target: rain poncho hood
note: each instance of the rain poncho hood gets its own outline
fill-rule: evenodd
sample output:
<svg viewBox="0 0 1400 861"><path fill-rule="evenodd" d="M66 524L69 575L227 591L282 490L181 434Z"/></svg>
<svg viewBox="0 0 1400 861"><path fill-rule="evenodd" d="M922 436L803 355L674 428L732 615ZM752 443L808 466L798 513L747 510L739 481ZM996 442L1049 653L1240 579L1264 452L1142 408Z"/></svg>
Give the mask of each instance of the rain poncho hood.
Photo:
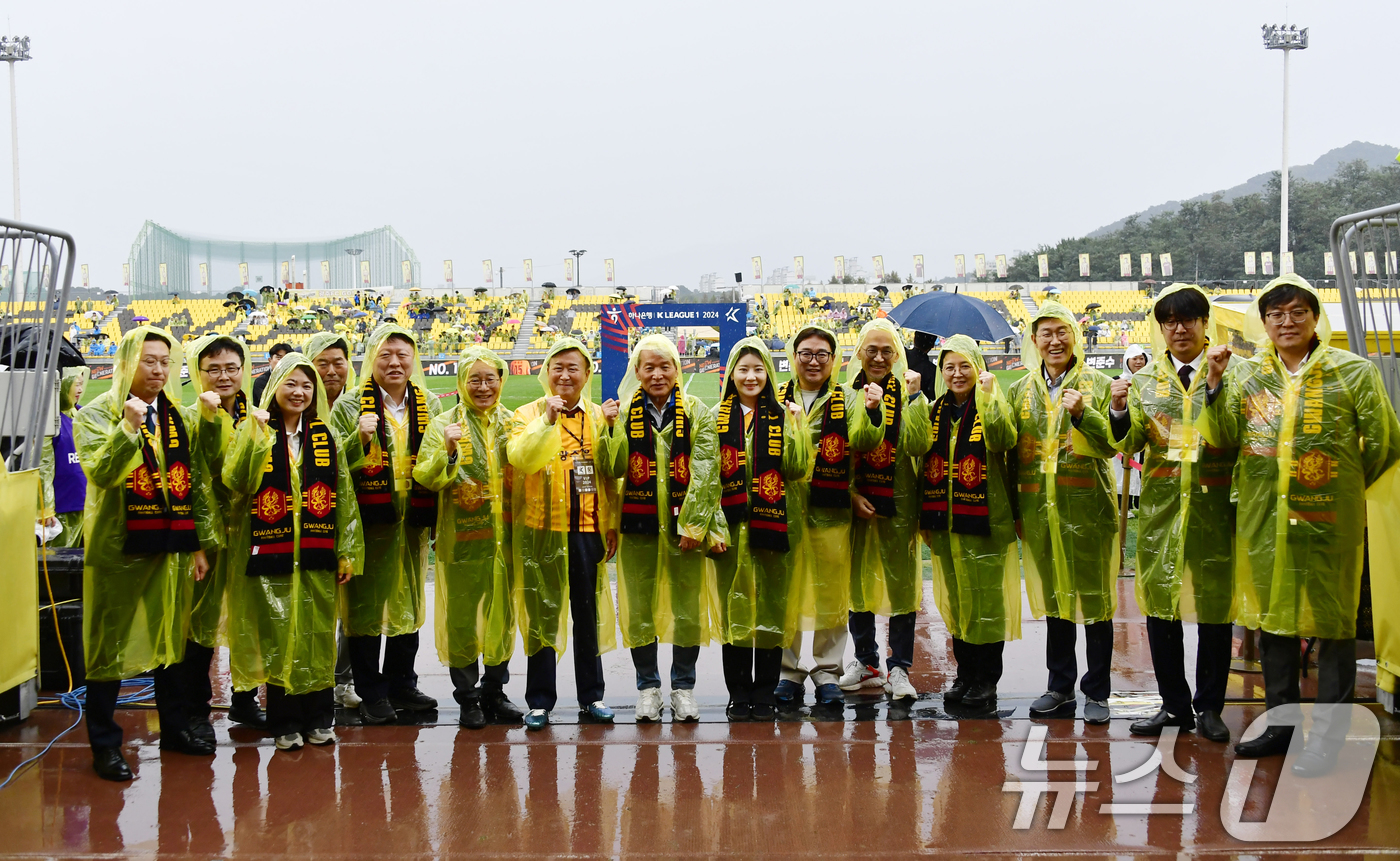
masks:
<svg viewBox="0 0 1400 861"><path fill-rule="evenodd" d="M230 671L235 690L250 690L261 684L279 685L295 696L333 687L336 656L335 627L338 592L335 570L305 570L299 561L302 502L300 460L291 459L289 474L294 520L294 568L290 575L248 576L251 539L252 496L257 493L274 450L272 429L251 416L243 422L223 466L222 479L237 500L230 513L231 548L228 567ZM364 563L365 543L343 443L331 433L336 452L336 554L339 560L348 559L357 577ZM259 408L272 411L277 390L292 371L301 370L314 385L316 414L329 427L325 390L313 365L302 353L286 354L271 374Z"/></svg>
<svg viewBox="0 0 1400 861"><path fill-rule="evenodd" d="M1270 282L1254 297L1244 315L1243 326L1243 337L1260 348L1271 349L1272 345L1267 333L1260 311L1260 299L1274 288L1286 284L1293 285L1311 294L1318 304L1318 318L1315 333L1322 346L1331 344L1332 330L1330 321L1320 295L1306 280L1293 273L1278 276Z"/></svg>
<svg viewBox="0 0 1400 861"><path fill-rule="evenodd" d="M1215 314L1216 306L1210 302L1209 295L1199 285L1179 282L1171 285L1159 293L1154 302L1159 302L1167 296L1183 290L1195 290L1205 297L1210 310L1206 323L1207 349L1212 345L1229 343L1228 330L1220 324ZM1146 354L1151 362L1153 356L1165 357L1169 351L1161 329L1161 325L1157 323L1153 314L1149 311L1148 320L1151 333L1152 351ZM1253 312L1253 319L1259 320L1256 301ZM1125 362L1133 354L1134 346L1125 355Z"/></svg>
<svg viewBox="0 0 1400 861"><path fill-rule="evenodd" d="M587 347L578 339L571 337L565 337L556 341L548 350L543 364L537 376L541 384L542 389L549 395L555 394L551 386L548 373L550 362L554 357L570 350L576 350L584 357L585 377L581 387L580 403L590 402L591 382L594 371L593 360Z"/></svg>
<svg viewBox="0 0 1400 861"><path fill-rule="evenodd" d="M1251 360L1233 365L1226 374L1224 391L1201 416L1202 433L1216 446L1240 446L1232 480L1237 503L1235 585L1238 623L1285 636L1343 639L1354 637L1367 526L1373 543L1371 571L1395 571L1387 537L1398 529L1395 462L1400 458L1400 429L1377 367L1365 358L1329 346L1325 315L1319 319L1317 334L1321 342L1293 375L1288 373L1271 342ZM1289 283L1312 290L1299 278L1290 274L1269 284ZM1384 625L1377 615L1377 635Z"/></svg>
<svg viewBox="0 0 1400 861"><path fill-rule="evenodd" d="M1142 613L1161 619L1220 624L1233 622L1233 554L1236 511L1230 497L1231 474L1236 460L1235 447L1210 447L1197 429L1207 401L1205 364L1192 378L1189 389L1184 388L1155 318L1151 323L1158 358L1134 375L1128 397L1129 429L1115 444L1125 455L1143 451L1141 503L1138 524L1136 599ZM1201 290L1194 284L1173 284L1158 299L1180 290ZM1207 338L1215 328L1207 323Z"/></svg>
<svg viewBox="0 0 1400 861"><path fill-rule="evenodd" d="M191 554L126 555L122 552L126 537L125 479L141 461L141 435L129 436L123 421L123 411L147 335L156 334L171 342L169 371L164 390L173 408L178 411L190 441L194 519L202 549L216 549L220 540L217 525L209 516L216 506L209 500L209 478L196 467L211 437L194 408L181 406L179 365L183 355L178 341L166 331L149 325L129 330L118 346L112 386L73 418L75 448L89 484L84 519L84 637L86 670L89 680L118 680L133 677L153 668L174 665L183 658L188 631L192 583ZM163 449L157 448L157 461L164 461Z"/></svg>
<svg viewBox="0 0 1400 861"><path fill-rule="evenodd" d="M788 609L788 600L801 555L749 547L749 523L726 524L730 536L725 552L714 557L719 605L717 637L725 643L747 647L772 648L789 646L797 632ZM809 431L781 404L784 415L783 453L780 471L787 483L806 477L811 468L813 452ZM727 359L721 399L730 392L730 380L745 348L752 348L763 363L768 377L767 395L775 398L776 376L771 353L758 337L746 337L733 346ZM787 504L788 543L795 550L806 544L806 525L793 504ZM745 469L753 462L753 435L750 431L745 440ZM714 407L712 415L717 417L722 402Z"/></svg>
<svg viewBox="0 0 1400 861"><path fill-rule="evenodd" d="M922 565L918 547L918 528L922 501L920 493L919 467L931 444L928 401L920 396L920 388L905 394L899 437L894 453L895 465L892 493L896 513L894 517L855 518L852 531L853 555L851 590L853 610L893 616L917 611L922 602ZM889 372L898 380L901 392L905 389L903 378L908 367L905 347L899 330L885 318L871 320L859 332L854 354L847 370L847 383L853 387L862 369L862 357L871 335L877 332L887 332L896 353ZM884 427L880 426L880 441L884 441ZM880 411L883 420L885 406L881 404Z"/></svg>
<svg viewBox="0 0 1400 861"><path fill-rule="evenodd" d="M459 356L457 380L460 403L434 420L424 438L414 476L424 486L439 493L435 575L435 643L441 663L451 668L466 668L481 658L489 667L507 662L514 651L516 626L513 602L516 586L509 512L512 471L505 461L511 414L498 401L483 412L471 402L468 384L476 362L484 362L503 374L507 364L487 348L471 347ZM461 427L456 464L450 464L444 440L445 428L454 423Z"/></svg>
<svg viewBox="0 0 1400 861"><path fill-rule="evenodd" d="M71 416L77 406L76 400L73 396L73 389L79 380L86 382L90 377L90 369L86 366L63 368L60 386L60 412Z"/></svg>
<svg viewBox="0 0 1400 861"><path fill-rule="evenodd" d="M1146 358L1150 363L1152 355L1147 349L1140 345L1136 344L1132 344L1125 351L1123 358L1123 366L1126 371L1128 368L1128 364L1131 360L1140 356ZM1160 339L1160 330L1158 326L1154 330L1154 347L1158 347L1157 341ZM1158 356L1163 351L1159 347L1157 350Z"/></svg>
<svg viewBox="0 0 1400 861"><path fill-rule="evenodd" d="M199 369L201 353L208 345L221 338L231 341L237 346L242 366L241 390L247 398L250 406L253 404L252 399L253 378L249 354L246 346L238 339L231 336L215 334L203 335L188 343L186 350L186 355L189 365L189 379L196 399L205 391L202 374Z"/></svg>
<svg viewBox="0 0 1400 861"><path fill-rule="evenodd" d="M370 334L362 369L363 375L366 379L373 375L379 351L390 336L397 336L405 338L413 345L413 354L409 378L416 385L426 391L427 387L421 361L418 339L412 332L394 323L383 323ZM363 385L364 380L360 379L357 385ZM348 382L346 391L351 391Z"/></svg>
<svg viewBox="0 0 1400 861"><path fill-rule="evenodd" d="M839 341L834 330L824 322L817 320L812 320L802 326L786 343L786 349L790 364L793 369L793 377L797 376L797 361L796 356L797 346L800 342L815 336L821 336L829 341L827 348L834 352L831 370L831 384L837 384L840 370L841 352Z"/></svg>
<svg viewBox="0 0 1400 861"><path fill-rule="evenodd" d="M1033 334L1023 340L1023 362L1029 371L1012 385L1009 399L1018 430L1016 483L1018 514L1023 526L1023 559L1028 600L1035 618L1048 615L1082 624L1111 620L1116 609L1116 577L1119 565L1114 484L1108 459L1115 455L1108 423L1111 381L1103 373L1085 366L1082 334L1071 311L1052 299L1032 319L1062 321L1072 334L1075 363L1066 371L1060 388L1052 399ZM1076 424L1062 402L1067 388L1077 388L1086 403L1081 419Z"/></svg>
<svg viewBox="0 0 1400 861"><path fill-rule="evenodd" d="M339 332L320 332L311 336L306 343L302 351L308 360L314 364L317 357L325 350L332 347L338 346L346 353L347 375L343 391L355 391L359 385L353 361L353 349L347 336Z"/></svg>
<svg viewBox="0 0 1400 861"><path fill-rule="evenodd" d="M982 424L987 453L987 505L991 531L989 535L960 534L948 529L923 531L922 535L929 547L932 564L932 589L935 602L951 635L967 643L984 644L1019 639L1021 579L1019 557L1016 551L1015 518L1004 453L1016 449L1017 433L1010 406L997 382L989 394L974 380L973 401ZM946 338L938 347L939 398L948 393L940 370L948 353L966 357L979 375L986 370L985 360L975 340L961 334ZM950 424L948 438L939 442L946 463L953 464L959 425ZM959 671L960 677L971 678L975 673L969 668Z"/></svg>
<svg viewBox="0 0 1400 861"><path fill-rule="evenodd" d="M673 511L669 499L671 447L675 421L651 432L657 491L657 535L620 532L617 560L618 619L624 647L635 648L658 640L680 646L707 645L716 635L717 600L714 566L705 554L708 546L729 540L719 506L718 443L712 414L699 398L686 395L683 390L679 394L690 431L689 487L679 511ZM662 355L673 363L680 383L680 358L671 340L655 333L641 338L633 349L626 374L619 386L620 415L599 466L602 472L626 483L630 470L629 409L641 385L637 373L644 350ZM696 549L681 552L678 539L685 536L700 543ZM673 539L669 525L674 517L677 529Z"/></svg>

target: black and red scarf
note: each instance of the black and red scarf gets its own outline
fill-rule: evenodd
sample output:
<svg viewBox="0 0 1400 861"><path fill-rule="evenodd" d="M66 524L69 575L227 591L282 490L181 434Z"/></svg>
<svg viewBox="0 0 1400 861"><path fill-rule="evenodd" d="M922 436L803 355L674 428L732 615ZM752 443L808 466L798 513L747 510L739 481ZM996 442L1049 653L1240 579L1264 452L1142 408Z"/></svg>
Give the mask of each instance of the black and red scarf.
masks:
<svg viewBox="0 0 1400 861"><path fill-rule="evenodd" d="M239 427L243 421L248 416L249 408L249 400L247 395L240 389L235 396L233 409L230 413L235 428Z"/></svg>
<svg viewBox="0 0 1400 861"><path fill-rule="evenodd" d="M901 429L903 400L900 381L892 371L883 381L884 436L880 444L870 452L856 453L856 470L855 481L858 492L869 500L877 515L884 517L894 517L896 513L893 492L897 448ZM854 380L853 387L858 391L868 385L863 369Z"/></svg>
<svg viewBox="0 0 1400 861"><path fill-rule="evenodd" d="M748 521L750 547L785 552L789 550L784 480L781 471L783 447L783 412L774 399L770 383L760 396L753 413L753 468L746 473L744 420L738 394L731 389L724 395L717 417L717 429L720 445L721 505L727 522L732 525Z"/></svg>
<svg viewBox="0 0 1400 861"><path fill-rule="evenodd" d="M193 552L200 549L193 516L193 474L190 467L190 438L178 409L173 407L162 390L156 401L157 434L153 434L144 421L140 425L142 462L126 477L124 488L127 533L123 548L123 554L134 555ZM155 450L156 445L164 446L165 471L163 476Z"/></svg>
<svg viewBox="0 0 1400 861"><path fill-rule="evenodd" d="M296 549L299 545L301 571L336 571L338 567L336 548L337 461L334 438L327 425L318 418L303 417L303 443L300 462L301 502L300 537L296 539L290 473L290 456L285 429L280 414L274 412L268 423L268 431L275 435L269 464L251 501L251 554L246 573L251 576L275 576L292 574Z"/></svg>
<svg viewBox="0 0 1400 861"><path fill-rule="evenodd" d="M378 463L367 463L355 477L357 499L362 520L367 524L391 524L399 521L393 500L394 474L390 457L389 434L378 386L371 374L362 386L360 396L361 408L360 415L374 414L379 418L376 433L379 456ZM410 381L407 386L410 473L416 461L423 437L431 418L424 391ZM414 479L409 498L408 525L417 528L431 528L436 525L437 509L437 494L424 487Z"/></svg>
<svg viewBox="0 0 1400 861"><path fill-rule="evenodd" d="M845 392L841 386L835 385L828 379L818 394L818 398L830 391L831 395L824 406L815 462L810 487L810 506L826 508L850 508L850 452L847 431ZM799 403L800 393L791 379L784 387L781 403Z"/></svg>
<svg viewBox="0 0 1400 861"><path fill-rule="evenodd" d="M924 461L922 476L922 506L920 529L941 531L949 527L948 519L951 508L951 531L958 534L991 535L988 502L988 464L983 425L976 404L975 392L969 397L964 409L957 406L953 393L949 392L935 402L932 419L932 446ZM961 408L963 413L953 448L951 465L946 457L952 424Z"/></svg>
<svg viewBox="0 0 1400 861"><path fill-rule="evenodd" d="M655 430L648 414L645 392L639 388L631 400L627 419L628 459L627 480L624 486L620 529L623 534L659 535L658 484L655 450ZM690 484L691 427L678 383L673 390L674 414L670 444L669 474L670 536L676 537L678 516Z"/></svg>

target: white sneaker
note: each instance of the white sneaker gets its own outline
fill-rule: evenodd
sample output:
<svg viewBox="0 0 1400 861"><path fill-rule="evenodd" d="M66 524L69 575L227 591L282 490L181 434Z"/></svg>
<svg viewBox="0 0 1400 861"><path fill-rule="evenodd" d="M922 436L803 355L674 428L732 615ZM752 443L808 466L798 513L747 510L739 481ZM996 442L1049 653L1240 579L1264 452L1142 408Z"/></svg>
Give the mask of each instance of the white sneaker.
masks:
<svg viewBox="0 0 1400 861"><path fill-rule="evenodd" d="M306 735L306 741L312 745L325 745L334 743L338 740L335 734L331 729L325 728L311 729Z"/></svg>
<svg viewBox="0 0 1400 861"><path fill-rule="evenodd" d="M699 720L699 710L692 690L672 690L671 695L671 707L673 714L673 722L694 722Z"/></svg>
<svg viewBox="0 0 1400 861"><path fill-rule="evenodd" d="M917 692L909 681L907 672L904 668L896 667L888 672L888 680L885 686L892 699L917 699Z"/></svg>
<svg viewBox="0 0 1400 861"><path fill-rule="evenodd" d="M286 735L278 736L275 741L276 749L282 751L293 751L300 750L303 746L303 736L299 733L293 733Z"/></svg>
<svg viewBox="0 0 1400 861"><path fill-rule="evenodd" d="M357 695L353 684L336 684L334 691L334 698L337 705L341 707L353 709L358 708L363 699Z"/></svg>
<svg viewBox="0 0 1400 861"><path fill-rule="evenodd" d="M885 674L877 667L869 667L858 661L854 660L848 664L845 674L841 678L837 685L843 690L854 691L864 688L883 688L886 681Z"/></svg>
<svg viewBox="0 0 1400 861"><path fill-rule="evenodd" d="M661 692L658 688L650 688L639 691L635 714L636 722L660 722L663 703Z"/></svg>

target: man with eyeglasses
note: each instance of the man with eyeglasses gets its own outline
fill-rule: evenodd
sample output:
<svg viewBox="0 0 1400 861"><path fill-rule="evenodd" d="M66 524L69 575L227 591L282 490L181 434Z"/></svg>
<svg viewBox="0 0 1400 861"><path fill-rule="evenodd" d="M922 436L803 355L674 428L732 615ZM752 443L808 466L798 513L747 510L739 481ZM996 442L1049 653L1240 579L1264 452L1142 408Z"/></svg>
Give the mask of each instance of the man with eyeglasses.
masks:
<svg viewBox="0 0 1400 861"><path fill-rule="evenodd" d="M1237 449L1210 447L1195 429L1207 397L1204 373L1211 307L1206 293L1193 284L1173 284L1157 298L1152 312L1167 350L1141 372L1119 376L1111 385L1110 422L1116 444L1125 455L1145 449L1137 548L1136 598L1146 620L1146 630L1162 706L1154 716L1131 724L1130 733L1158 737L1166 726L1192 730L1213 742L1227 742L1231 734L1222 719L1232 646L1235 508L1229 496ZM1197 623L1196 688L1194 699L1186 679L1183 622Z"/></svg>
<svg viewBox="0 0 1400 861"><path fill-rule="evenodd" d="M1331 325L1312 286L1290 273L1271 281L1245 318L1244 337L1260 347L1253 360L1228 367L1232 349L1223 343L1208 350L1208 407L1202 417L1202 430L1215 444L1240 446L1233 484L1238 501L1236 539L1240 554L1236 622L1261 631L1261 651L1269 725L1263 734L1234 748L1240 757L1262 757L1286 753L1299 720L1300 637L1318 639L1318 673L1312 732L1292 768L1295 774L1311 778L1331 771L1349 726L1349 709L1327 707L1352 701L1356 671L1355 635L1368 512L1367 493L1383 477L1400 460L1400 428L1376 366L1366 359L1330 346ZM1371 569L1393 577L1393 567L1372 565ZM1392 490L1377 493L1377 504L1389 502Z"/></svg>
<svg viewBox="0 0 1400 861"><path fill-rule="evenodd" d="M852 512L851 503L852 451L869 451L878 445L882 436L878 409L872 422L868 410L872 403L878 408L881 398L837 383L834 377L842 357L834 332L818 322L800 329L787 348L793 360L792 377L779 391L780 404L801 403L817 454L806 480L787 482L786 497L794 512L806 512L806 540L793 550L803 554L788 602L794 630L811 631L812 669L801 667L801 637L783 651L781 679L774 692L780 709L793 710L802 705L806 680L812 679L817 705L844 707L844 698L839 686L848 635L852 556Z"/></svg>

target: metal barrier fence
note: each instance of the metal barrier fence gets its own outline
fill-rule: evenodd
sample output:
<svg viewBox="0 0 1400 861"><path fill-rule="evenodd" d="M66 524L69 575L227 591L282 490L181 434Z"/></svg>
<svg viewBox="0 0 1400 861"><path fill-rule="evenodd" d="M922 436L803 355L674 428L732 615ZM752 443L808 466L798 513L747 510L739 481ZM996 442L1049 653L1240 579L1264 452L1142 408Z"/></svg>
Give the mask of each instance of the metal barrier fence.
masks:
<svg viewBox="0 0 1400 861"><path fill-rule="evenodd" d="M75 246L72 236L59 231L0 219L0 366L0 450L11 470L38 468L43 445L25 445L26 440L41 441L57 432L58 375L61 365L82 365L82 358L70 347L60 356L66 346L62 333L74 268Z"/></svg>
<svg viewBox="0 0 1400 861"><path fill-rule="evenodd" d="M1330 233L1330 246L1337 270L1342 309L1351 351L1371 359L1379 367L1391 402L1400 410L1400 315L1400 221L1400 203L1339 218L1333 223Z"/></svg>

